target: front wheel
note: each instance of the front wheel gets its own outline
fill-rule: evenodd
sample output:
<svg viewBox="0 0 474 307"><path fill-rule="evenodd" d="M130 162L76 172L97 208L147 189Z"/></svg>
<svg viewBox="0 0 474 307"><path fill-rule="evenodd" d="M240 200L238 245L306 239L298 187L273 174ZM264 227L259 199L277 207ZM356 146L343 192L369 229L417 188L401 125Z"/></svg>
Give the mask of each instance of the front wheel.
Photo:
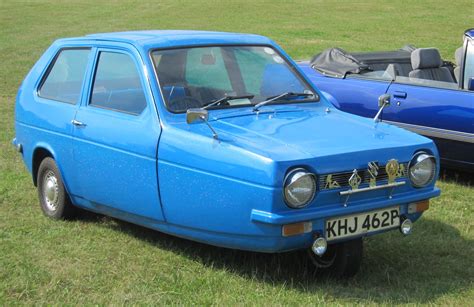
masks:
<svg viewBox="0 0 474 307"><path fill-rule="evenodd" d="M52 158L46 157L40 164L37 175L37 182L38 194L42 211L47 216L56 219L63 219L70 218L75 214L75 209L70 200L65 189L60 172L55 162Z"/></svg>
<svg viewBox="0 0 474 307"><path fill-rule="evenodd" d="M363 243L361 238L356 239L331 245L328 246L328 249L324 255L320 257L314 254L311 250L309 251L310 257L313 263L317 268L319 270L331 276L348 278L353 276L358 272L362 262L363 252Z"/></svg>

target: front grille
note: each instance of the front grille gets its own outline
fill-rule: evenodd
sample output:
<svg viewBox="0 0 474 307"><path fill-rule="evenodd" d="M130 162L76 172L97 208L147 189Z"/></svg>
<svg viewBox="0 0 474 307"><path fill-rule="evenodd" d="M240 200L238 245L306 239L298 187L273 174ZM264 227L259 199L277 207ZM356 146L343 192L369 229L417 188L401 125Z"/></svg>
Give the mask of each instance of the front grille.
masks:
<svg viewBox="0 0 474 307"><path fill-rule="evenodd" d="M341 188L346 188L350 187L348 182L354 171L348 171L346 172L341 172L337 173L320 175L319 178L319 190L327 190ZM360 187L364 187L369 186L369 182L371 177L367 169L358 169L358 174L361 178L361 182ZM380 166L378 172L376 179L377 185L388 181L388 175L386 171L385 166ZM407 176L408 163L400 163L400 169L398 178L406 178ZM339 185L331 187L331 183L335 182ZM331 176L331 180L332 181L328 182L329 176Z"/></svg>

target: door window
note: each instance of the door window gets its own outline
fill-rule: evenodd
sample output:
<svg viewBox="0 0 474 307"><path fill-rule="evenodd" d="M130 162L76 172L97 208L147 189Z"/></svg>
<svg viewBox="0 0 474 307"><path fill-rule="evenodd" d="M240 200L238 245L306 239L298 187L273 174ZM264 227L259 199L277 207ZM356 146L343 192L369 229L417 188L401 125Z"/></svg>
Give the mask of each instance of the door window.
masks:
<svg viewBox="0 0 474 307"><path fill-rule="evenodd" d="M41 97L67 103L76 104L78 101L81 93L84 76L87 66L90 49L65 49L60 51L52 65L49 69L47 74L39 89L38 94Z"/></svg>
<svg viewBox="0 0 474 307"><path fill-rule="evenodd" d="M438 88L456 90L458 90L458 84L453 82L449 82L434 80L417 78L401 76L396 76L395 81L395 82L403 84L407 84L411 85Z"/></svg>
<svg viewBox="0 0 474 307"><path fill-rule="evenodd" d="M93 106L137 115L143 112L147 105L145 95L141 83L140 76L134 61L129 55L123 53L109 52L102 51L99 55L94 80L90 104Z"/></svg>

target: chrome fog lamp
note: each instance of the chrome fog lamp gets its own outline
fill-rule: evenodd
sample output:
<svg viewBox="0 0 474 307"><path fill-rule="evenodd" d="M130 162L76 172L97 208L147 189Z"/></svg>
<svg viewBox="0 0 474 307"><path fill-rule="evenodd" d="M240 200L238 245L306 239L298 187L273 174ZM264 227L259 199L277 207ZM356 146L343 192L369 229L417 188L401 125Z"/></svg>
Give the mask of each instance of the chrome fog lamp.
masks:
<svg viewBox="0 0 474 307"><path fill-rule="evenodd" d="M409 235L411 233L413 224L411 220L407 218L408 219L404 219L400 226L400 232L404 235Z"/></svg>
<svg viewBox="0 0 474 307"><path fill-rule="evenodd" d="M302 168L298 168L293 170L289 172L285 179L284 184L284 198L287 205L292 208L300 208L304 207L311 202L314 197L316 190L316 182L315 175L309 172Z"/></svg>
<svg viewBox="0 0 474 307"><path fill-rule="evenodd" d="M412 159L409 164L409 168L408 172L410 181L413 186L419 188L424 187L430 184L433 180L436 174L436 161L435 157L424 152L416 153Z"/></svg>
<svg viewBox="0 0 474 307"><path fill-rule="evenodd" d="M321 256L326 252L327 248L327 241L322 237L318 237L313 243L312 247L311 248L314 254L318 256Z"/></svg>

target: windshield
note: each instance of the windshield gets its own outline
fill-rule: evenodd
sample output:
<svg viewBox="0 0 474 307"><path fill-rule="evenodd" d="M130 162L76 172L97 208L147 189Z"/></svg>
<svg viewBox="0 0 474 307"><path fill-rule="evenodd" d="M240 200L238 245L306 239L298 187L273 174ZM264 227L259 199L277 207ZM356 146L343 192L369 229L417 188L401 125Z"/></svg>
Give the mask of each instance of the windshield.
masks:
<svg viewBox="0 0 474 307"><path fill-rule="evenodd" d="M208 108L226 108L249 105L253 105L286 92L299 93L312 93L313 91L280 55L273 48L264 46L212 46L152 51L152 57L165 101L169 110L176 113L184 112L190 108L200 108L226 97L232 97L232 99L224 99L222 103L212 105ZM286 96L279 100L272 101L272 103L315 101L316 96ZM240 99L234 98L246 96Z"/></svg>

